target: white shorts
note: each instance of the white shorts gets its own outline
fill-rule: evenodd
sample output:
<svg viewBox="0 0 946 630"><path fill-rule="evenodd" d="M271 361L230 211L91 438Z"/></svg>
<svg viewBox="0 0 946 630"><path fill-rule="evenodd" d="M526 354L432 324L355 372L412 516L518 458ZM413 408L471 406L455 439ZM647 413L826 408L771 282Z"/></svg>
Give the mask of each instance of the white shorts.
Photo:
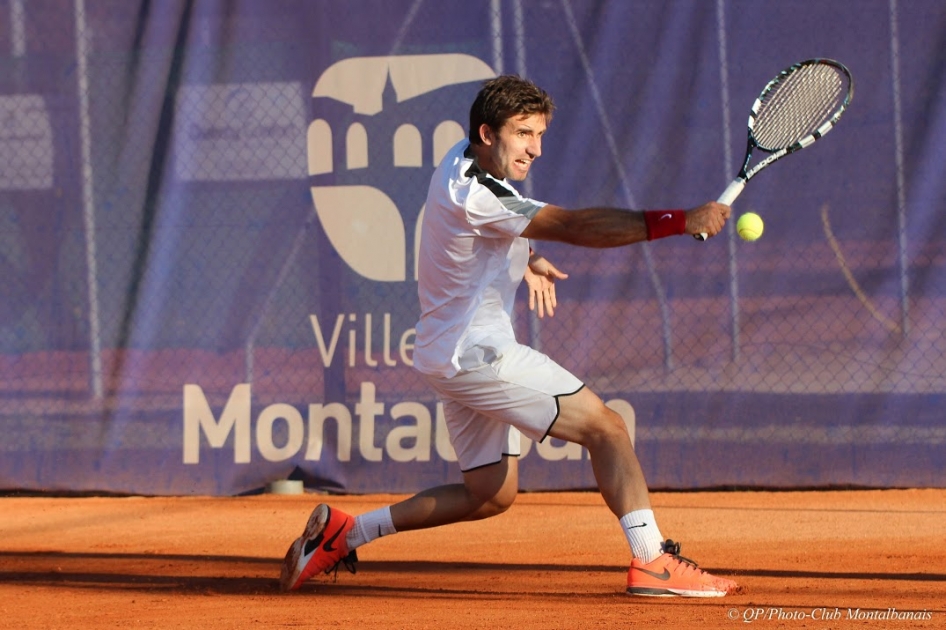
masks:
<svg viewBox="0 0 946 630"><path fill-rule="evenodd" d="M538 442L545 438L559 414L558 396L574 394L585 386L578 378L543 354L527 346L516 344L506 349L498 359L448 378L426 375L427 380L442 400L447 428L462 472L499 462L504 455L516 456L520 455L520 433Z"/></svg>

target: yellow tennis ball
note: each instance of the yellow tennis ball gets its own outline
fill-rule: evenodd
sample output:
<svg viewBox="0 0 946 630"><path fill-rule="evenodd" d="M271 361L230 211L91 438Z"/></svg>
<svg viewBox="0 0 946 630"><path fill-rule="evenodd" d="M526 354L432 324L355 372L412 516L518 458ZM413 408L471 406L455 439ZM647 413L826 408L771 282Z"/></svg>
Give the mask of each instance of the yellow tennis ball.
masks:
<svg viewBox="0 0 946 630"><path fill-rule="evenodd" d="M760 216L752 212L748 212L740 216L736 225L737 232L742 239L746 241L755 241L762 235L764 228L764 224Z"/></svg>

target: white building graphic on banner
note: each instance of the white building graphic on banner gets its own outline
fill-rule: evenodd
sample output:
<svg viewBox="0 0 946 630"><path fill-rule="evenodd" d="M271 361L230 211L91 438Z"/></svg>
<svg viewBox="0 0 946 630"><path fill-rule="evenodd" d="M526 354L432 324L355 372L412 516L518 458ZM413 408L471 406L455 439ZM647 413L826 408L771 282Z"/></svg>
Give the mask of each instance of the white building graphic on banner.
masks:
<svg viewBox="0 0 946 630"><path fill-rule="evenodd" d="M384 191L369 185L311 186L311 193L317 216L333 247L352 270L371 281L398 282L407 280L407 234L401 211ZM382 112L385 87L390 84L399 103L448 86L492 78L496 74L487 64L473 56L462 54L438 54L349 58L333 64L318 78L312 93L313 98L330 98L351 105L355 113L369 117ZM355 121L344 130L334 129L325 119L317 119L310 123L307 133L308 172L310 176L336 172L340 170L370 169L367 131L361 123ZM422 168L422 138L419 129L408 120L396 128L392 142L393 166ZM466 134L465 126L453 120L445 120L437 125L431 139L435 167L446 152ZM334 164L332 149L332 133L345 133L345 164ZM413 240L416 254L420 230L418 221ZM416 279L416 255L414 275Z"/></svg>

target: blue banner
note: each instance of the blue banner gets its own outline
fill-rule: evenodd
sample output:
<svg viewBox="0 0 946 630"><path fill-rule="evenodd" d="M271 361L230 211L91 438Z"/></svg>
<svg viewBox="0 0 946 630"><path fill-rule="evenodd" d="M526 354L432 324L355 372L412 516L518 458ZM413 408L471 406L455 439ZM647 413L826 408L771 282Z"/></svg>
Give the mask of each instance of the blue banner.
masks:
<svg viewBox="0 0 946 630"><path fill-rule="evenodd" d="M239 3L79 0L52 5L2 0L0 4L0 251L0 490L238 495L287 477L336 492L409 492L460 478L439 405L412 365L417 306L416 250L428 179L445 151L466 135L469 105L484 80L505 72L528 76L554 96L557 110L523 194L566 207L688 208L716 198L739 170L750 106L766 82L786 66L815 56L836 59L851 68L856 87L852 106L829 137L753 178L732 211L760 213L767 227L761 240L743 243L731 227L705 244L684 237L606 251L538 243L543 254L571 276L556 286L560 302L554 318L535 318L523 299L516 311L517 335L572 370L626 419L652 488L903 486L944 485L946 367L944 258L946 187L946 69L941 62L946 6L937 0L570 1L248 0ZM553 441L525 444L520 485L528 490L594 488L588 455L579 446Z"/></svg>

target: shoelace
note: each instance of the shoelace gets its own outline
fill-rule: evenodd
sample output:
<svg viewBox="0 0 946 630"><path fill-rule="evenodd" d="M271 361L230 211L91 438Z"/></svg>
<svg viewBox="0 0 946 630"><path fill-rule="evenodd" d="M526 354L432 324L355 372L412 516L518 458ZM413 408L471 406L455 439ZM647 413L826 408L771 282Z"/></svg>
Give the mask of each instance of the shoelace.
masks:
<svg viewBox="0 0 946 630"><path fill-rule="evenodd" d="M680 550L681 546L679 542L675 542L670 539L668 539L661 544L662 551L671 555L677 560L690 566L694 569L700 571L696 562L680 555Z"/></svg>
<svg viewBox="0 0 946 630"><path fill-rule="evenodd" d="M332 566L326 569L324 573L327 575L334 572L333 578L336 582L339 565L344 565L347 570L352 574L356 574L356 563L358 560L357 555L355 550L352 550L348 555L342 558Z"/></svg>
<svg viewBox="0 0 946 630"><path fill-rule="evenodd" d="M680 548L680 544L675 542L670 539L668 539L661 544L663 552L671 555L675 559L686 565L692 570L704 575L710 575L698 567L697 563L690 559L679 555ZM711 576L715 584L722 584L718 587L731 592L740 592L740 589L729 591L730 585L735 586L734 583Z"/></svg>

